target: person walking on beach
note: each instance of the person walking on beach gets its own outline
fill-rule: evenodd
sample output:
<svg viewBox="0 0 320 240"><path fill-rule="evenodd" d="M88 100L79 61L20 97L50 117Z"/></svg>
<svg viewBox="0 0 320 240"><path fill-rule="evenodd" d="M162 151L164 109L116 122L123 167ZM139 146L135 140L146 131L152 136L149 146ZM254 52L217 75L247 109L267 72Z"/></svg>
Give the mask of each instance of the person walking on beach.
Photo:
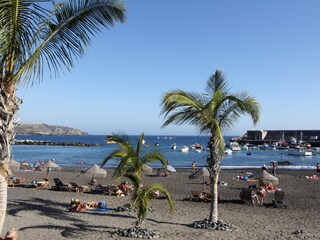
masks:
<svg viewBox="0 0 320 240"><path fill-rule="evenodd" d="M316 170L317 176L319 176L320 178L320 163L317 163L316 166Z"/></svg>
<svg viewBox="0 0 320 240"><path fill-rule="evenodd" d="M192 171L195 172L196 170L196 166L195 161L193 161L192 166Z"/></svg>
<svg viewBox="0 0 320 240"><path fill-rule="evenodd" d="M275 161L271 161L270 164L272 168L272 173L275 177L276 175L276 167L277 169L276 162Z"/></svg>

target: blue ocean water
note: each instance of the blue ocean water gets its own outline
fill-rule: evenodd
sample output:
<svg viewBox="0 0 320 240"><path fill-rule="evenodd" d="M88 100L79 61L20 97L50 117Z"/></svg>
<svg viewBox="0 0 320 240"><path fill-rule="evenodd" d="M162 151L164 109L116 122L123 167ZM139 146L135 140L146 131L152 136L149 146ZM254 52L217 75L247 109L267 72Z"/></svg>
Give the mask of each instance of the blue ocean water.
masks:
<svg viewBox="0 0 320 240"><path fill-rule="evenodd" d="M95 163L100 165L105 156L117 148L116 144L106 144L104 135L89 135L85 136L17 136L16 139L21 140L29 139L32 140L40 140L58 142L75 142L100 144L100 146L88 147L58 146L45 146L13 145L13 159L20 161L27 161L32 164L37 160L44 161L48 159L55 158L56 163L62 166L68 167L73 166L82 167L86 167ZM177 168L187 168L191 167L192 162L196 161L197 167L206 166L206 160L207 151L202 151L199 153L190 148L187 153L179 152L178 149L184 145L189 146L193 144L198 143L205 147L208 137L204 136L144 136L148 147L143 148L147 151L156 149L161 151L168 160L169 164ZM243 150L239 152L234 152L230 155L225 155L221 162L222 168L259 168L264 164L269 165L270 161L280 161L281 159L290 161L293 164L282 168L311 169L315 168L316 163L320 162L320 154L309 157L288 156L286 150L251 150L252 155L246 155L246 151ZM106 168L114 167L118 164L116 160L111 160L106 166ZM135 145L139 136L130 136L131 142ZM170 149L174 142L177 146L177 150ZM231 137L224 137L227 144ZM152 167L158 167L158 164L153 164Z"/></svg>

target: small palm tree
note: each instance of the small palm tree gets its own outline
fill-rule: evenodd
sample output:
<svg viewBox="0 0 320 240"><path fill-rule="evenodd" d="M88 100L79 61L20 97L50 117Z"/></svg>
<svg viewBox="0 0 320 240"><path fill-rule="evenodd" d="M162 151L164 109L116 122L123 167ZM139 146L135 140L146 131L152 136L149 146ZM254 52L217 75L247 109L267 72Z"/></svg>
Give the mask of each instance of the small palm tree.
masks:
<svg viewBox="0 0 320 240"><path fill-rule="evenodd" d="M141 184L140 178L135 174L126 174L125 176L130 179L132 184L133 184L135 190L134 193L132 197L132 202L133 210L134 208L137 212L137 220L136 225L140 227L146 218L149 211L150 205L151 200L155 198L156 198L156 193L161 193L165 195L168 202L170 211L172 211L174 207L170 194L168 191L162 184L158 183L152 183L146 186L142 187Z"/></svg>
<svg viewBox="0 0 320 240"><path fill-rule="evenodd" d="M138 139L138 143L135 149L131 143L128 136L121 135L123 136L113 134L115 135L108 136L107 139L117 144L121 148L115 150L105 157L101 165L102 168L109 160L114 158L120 161L117 167L114 172L114 177L117 178L124 176L124 174L135 173L141 182L141 173L148 170L148 163L156 162L159 161L164 167L167 174L167 162L165 158L160 151L156 151L148 152L144 152L143 147L144 134L141 134Z"/></svg>
<svg viewBox="0 0 320 240"><path fill-rule="evenodd" d="M218 222L218 183L220 168L220 162L224 155L224 144L223 131L231 129L242 115L249 115L252 119L255 125L259 119L260 112L259 105L255 99L244 92L237 94L231 94L227 83L221 71L216 70L215 74L210 77L207 83L207 88L205 93L201 94L193 92L187 92L180 90L176 90L168 92L163 95L161 104L162 108L161 112L165 117L165 121L162 127L172 124L182 125L183 124L188 124L196 126L201 134L209 134L208 146L210 153L207 157L207 161L210 174L211 192L213 197L211 203L209 217L209 221Z"/></svg>
<svg viewBox="0 0 320 240"><path fill-rule="evenodd" d="M17 112L22 101L16 97L16 89L18 84L32 85L42 80L44 70L49 70L53 76L58 76L60 71L67 70L71 70L74 66L75 61L84 56L86 48L90 47L91 38L103 28L107 29L114 26L118 22L124 22L126 10L122 0L79 0L61 1L57 4L49 0L0 0L0 114L0 137L1 135L0 147L1 151L0 156L0 233L2 230L6 209L7 195L6 170L8 170L9 163L12 157L11 150L15 134L14 128L17 123ZM51 2L54 4L52 12L47 9L47 5L43 5L42 2Z"/></svg>

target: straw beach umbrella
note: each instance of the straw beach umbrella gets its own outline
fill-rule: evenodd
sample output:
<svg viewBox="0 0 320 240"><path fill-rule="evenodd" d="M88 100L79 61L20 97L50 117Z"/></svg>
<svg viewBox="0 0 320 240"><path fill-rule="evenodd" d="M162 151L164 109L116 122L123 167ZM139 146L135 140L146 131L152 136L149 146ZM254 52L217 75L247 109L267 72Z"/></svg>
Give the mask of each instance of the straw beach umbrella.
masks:
<svg viewBox="0 0 320 240"><path fill-rule="evenodd" d="M198 170L190 175L189 174L189 178L190 180L195 179L202 178L203 182L203 186L205 190L205 178L210 176L210 173L208 169L204 167L202 167L202 168Z"/></svg>
<svg viewBox="0 0 320 240"><path fill-rule="evenodd" d="M45 179L48 179L50 170L53 169L57 170L61 170L61 166L57 164L50 160L46 162L43 166L46 170L47 168L47 171Z"/></svg>
<svg viewBox="0 0 320 240"><path fill-rule="evenodd" d="M105 178L107 174L107 171L104 169L100 168L97 164L93 164L92 166L84 170L84 174L88 175L92 175L92 178L98 177Z"/></svg>
<svg viewBox="0 0 320 240"><path fill-rule="evenodd" d="M278 182L278 178L269 173L265 170L263 170L257 174L256 178L260 180L259 181L260 185L269 185L267 184L272 183L273 186L277 186L279 181Z"/></svg>
<svg viewBox="0 0 320 240"><path fill-rule="evenodd" d="M10 170L19 170L20 169L21 163L20 163L17 161L13 159L11 159L10 164L9 166Z"/></svg>

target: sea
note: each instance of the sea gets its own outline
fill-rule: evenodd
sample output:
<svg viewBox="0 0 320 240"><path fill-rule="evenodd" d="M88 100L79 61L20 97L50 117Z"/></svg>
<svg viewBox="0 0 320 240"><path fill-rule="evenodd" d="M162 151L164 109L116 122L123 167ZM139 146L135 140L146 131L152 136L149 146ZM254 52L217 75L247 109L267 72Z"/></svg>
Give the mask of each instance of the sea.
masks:
<svg viewBox="0 0 320 240"><path fill-rule="evenodd" d="M44 161L54 159L56 163L63 167L78 167L85 168L95 164L100 165L105 157L117 148L117 144L107 144L104 135L59 136L50 136L24 135L15 137L19 140L39 140L57 142L73 142L99 144L99 146L86 147L70 146L13 145L12 151L13 159L20 162L26 161L33 165L37 160ZM198 143L206 149L206 144L208 140L208 136L150 136L144 137L145 143L142 151L151 151L155 150L160 151L174 168L190 168L193 161L196 161L196 167L206 166L206 158L208 151L204 150L198 152L191 148L186 152L180 152L179 148L192 145ZM315 169L316 164L320 161L320 154L307 157L293 156L287 154L287 150L277 150L267 149L263 150L257 149L251 149L251 155L246 155L247 151L243 150L224 156L221 162L221 169L235 169L260 168L263 164L270 166L270 161L277 161L286 160L292 164L288 166L279 166L279 168L292 169ZM112 158L105 166L106 169L116 167L119 161ZM139 136L129 136L131 142L135 147ZM233 136L225 136L225 141L227 144ZM160 167L159 163L152 163L150 167ZM170 149L173 144L177 146L176 150Z"/></svg>

